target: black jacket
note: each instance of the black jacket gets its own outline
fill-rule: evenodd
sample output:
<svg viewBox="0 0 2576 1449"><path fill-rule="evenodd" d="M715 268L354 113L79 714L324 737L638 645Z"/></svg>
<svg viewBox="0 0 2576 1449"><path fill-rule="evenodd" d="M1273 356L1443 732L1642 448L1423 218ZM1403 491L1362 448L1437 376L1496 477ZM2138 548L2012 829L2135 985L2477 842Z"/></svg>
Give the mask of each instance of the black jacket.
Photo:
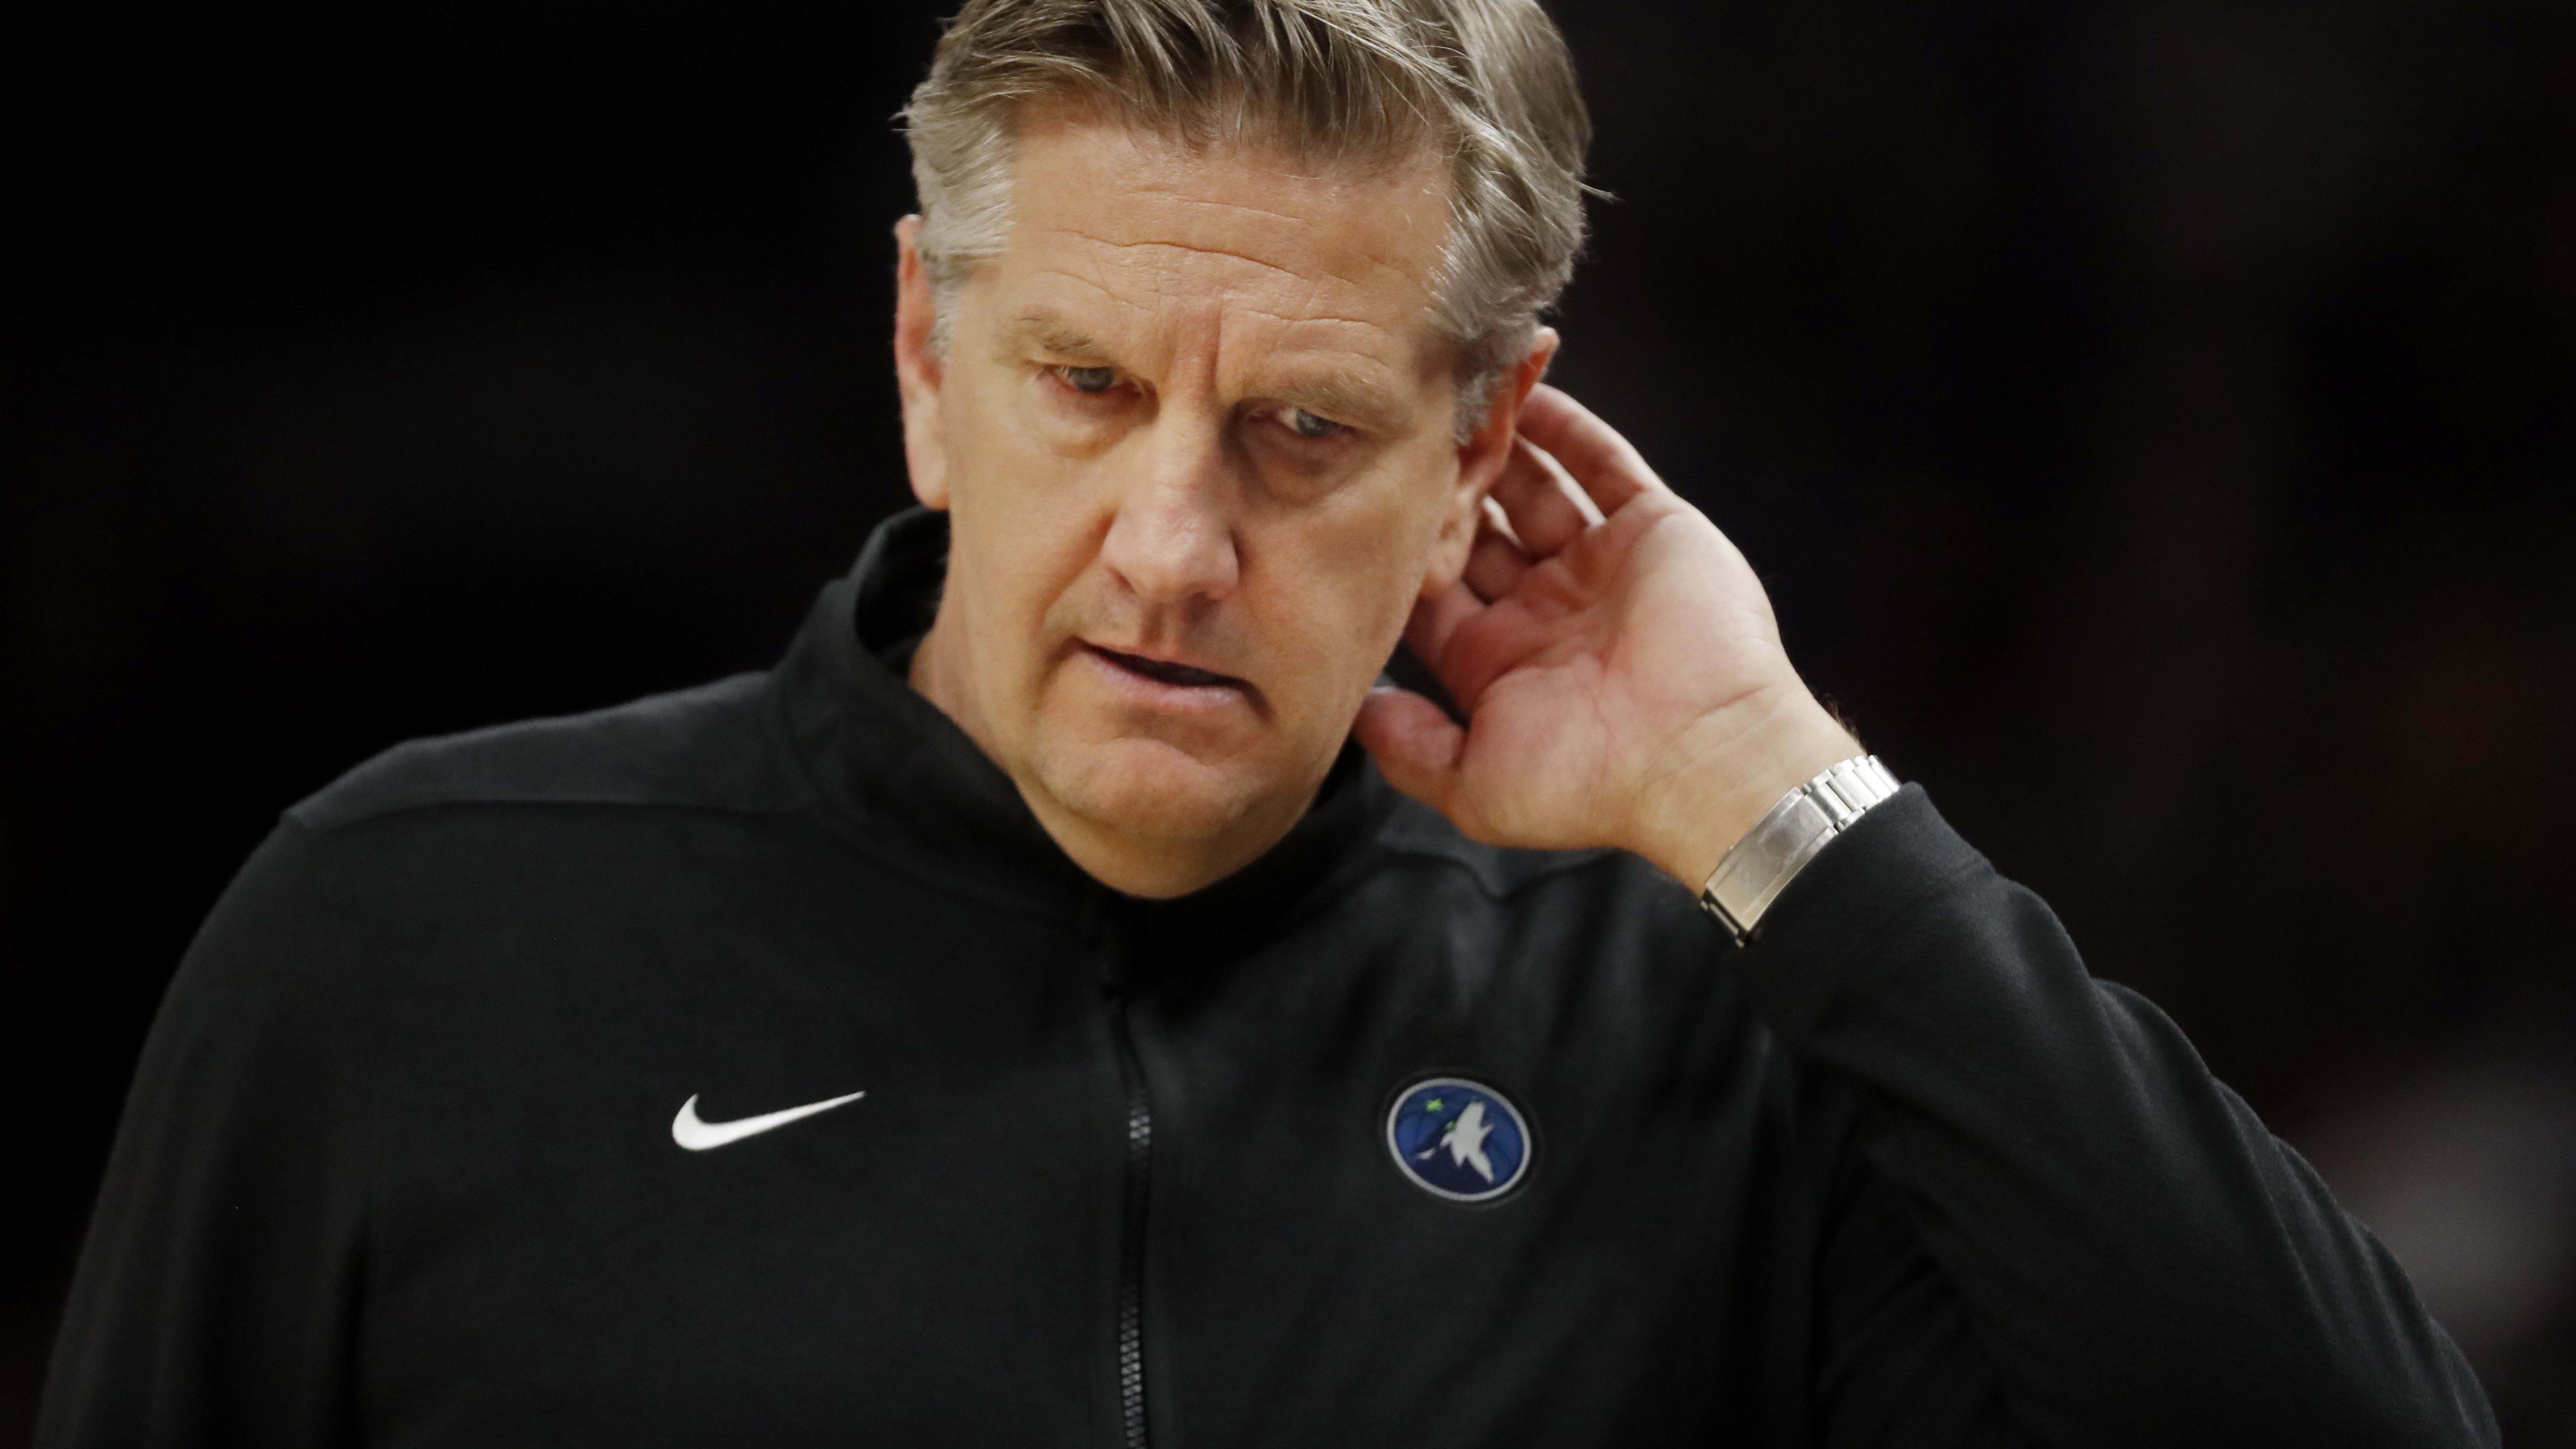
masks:
<svg viewBox="0 0 2576 1449"><path fill-rule="evenodd" d="M1255 866L1189 899L1151 905L1107 893L1054 848L993 764L900 677L944 560L944 521L916 512L883 528L774 671L603 713L400 747L288 812L193 944L146 1048L66 1315L40 1445L830 1445L2489 1444L2480 1390L2391 1261L2146 1001L2091 979L2045 905L1995 873L1910 787L1825 851L1738 952L1674 884L1630 856L1480 848L1346 754L1310 817ZM720 1123L865 1090L865 1097L709 1151L677 1145L675 1111ZM1425 1132L1470 1099L1487 1108L1463 1151Z"/></svg>

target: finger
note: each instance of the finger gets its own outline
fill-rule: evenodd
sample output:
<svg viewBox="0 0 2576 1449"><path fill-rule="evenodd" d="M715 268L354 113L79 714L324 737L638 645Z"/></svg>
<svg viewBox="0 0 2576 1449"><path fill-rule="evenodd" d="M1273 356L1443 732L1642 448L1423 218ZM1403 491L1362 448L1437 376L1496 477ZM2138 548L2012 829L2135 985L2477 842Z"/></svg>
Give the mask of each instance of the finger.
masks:
<svg viewBox="0 0 2576 1449"><path fill-rule="evenodd" d="M1555 458L1606 515L1642 492L1670 492L1633 446L1610 426L1560 389L1542 384L1533 389L1520 414L1519 432Z"/></svg>
<svg viewBox="0 0 2576 1449"><path fill-rule="evenodd" d="M1502 507L1514 531L1532 557L1544 558L1558 552L1597 520L1597 510L1588 512L1590 503L1557 463L1524 436L1516 436L1509 456L1489 495Z"/></svg>
<svg viewBox="0 0 2576 1449"><path fill-rule="evenodd" d="M1510 594L1530 566L1530 558L1508 537L1489 522L1480 526L1463 573L1463 580L1477 597L1488 602Z"/></svg>
<svg viewBox="0 0 2576 1449"><path fill-rule="evenodd" d="M1523 437L1517 439L1529 448L1533 456L1541 463L1564 497L1574 504L1589 526L1603 522L1606 517L1593 499L1554 456Z"/></svg>
<svg viewBox="0 0 2576 1449"><path fill-rule="evenodd" d="M1400 791L1444 813L1453 790L1467 735L1434 704L1417 693L1390 687L1374 689L1364 701L1353 728L1353 736L1375 758L1384 777Z"/></svg>
<svg viewBox="0 0 2576 1449"><path fill-rule="evenodd" d="M1445 685L1449 682L1443 662L1448 645L1459 628L1487 606L1462 582L1416 605L1405 631L1405 641L1433 671L1441 675Z"/></svg>

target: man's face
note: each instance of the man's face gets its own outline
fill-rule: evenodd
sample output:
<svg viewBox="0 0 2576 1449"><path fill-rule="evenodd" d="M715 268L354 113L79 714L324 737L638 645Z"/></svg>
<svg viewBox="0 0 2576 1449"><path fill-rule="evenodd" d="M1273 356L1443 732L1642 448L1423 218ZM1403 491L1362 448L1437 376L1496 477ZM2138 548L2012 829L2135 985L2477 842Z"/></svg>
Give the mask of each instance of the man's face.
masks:
<svg viewBox="0 0 2576 1449"><path fill-rule="evenodd" d="M899 350L912 481L922 501L953 514L947 590L914 677L1012 777L1044 824L1094 874L1136 894L1174 894L1222 876L1264 850L1306 806L1418 598L1456 579L1484 490L1509 443L1507 419L1463 447L1455 440L1451 352L1429 328L1432 282L1448 232L1446 183L1433 161L1374 173L1320 173L1268 152L1221 148L1198 154L1119 124L1069 112L1039 112L1020 128L1008 244L958 291L944 359L926 347L930 297L906 229Z"/></svg>

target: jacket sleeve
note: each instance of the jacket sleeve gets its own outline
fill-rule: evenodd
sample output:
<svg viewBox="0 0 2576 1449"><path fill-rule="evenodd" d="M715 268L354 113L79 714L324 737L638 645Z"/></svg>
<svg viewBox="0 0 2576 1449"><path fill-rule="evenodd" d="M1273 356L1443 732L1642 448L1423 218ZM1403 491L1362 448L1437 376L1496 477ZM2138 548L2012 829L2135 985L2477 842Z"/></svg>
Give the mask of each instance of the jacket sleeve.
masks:
<svg viewBox="0 0 2576 1449"><path fill-rule="evenodd" d="M1767 1019L1810 1072L1860 1099L1866 1175L1892 1183L1937 1286L1901 1272L1910 1245L1879 1256L1896 1267L1882 1303L1827 1305L1823 1321L1870 1325L1868 1355L1976 1357L2016 1431L2046 1445L2494 1445L2497 1431L2476 1380L2384 1249L2335 1203L2319 1177L2207 1071L2174 1023L2133 992L2091 979L2058 921L2035 895L2001 877L1941 820L1919 788L1909 787L1836 839L1783 894L1736 961ZM1910 1380L1863 1364L1841 1375L1863 1393ZM1827 1405L1828 1418L1887 1417L1891 1405ZM1890 1330L1913 1314L1932 1345ZM1823 1362L1847 1361L1856 1345L1825 1343Z"/></svg>
<svg viewBox="0 0 2576 1449"><path fill-rule="evenodd" d="M364 1205L363 1135L350 1063L361 1049L346 998L350 983L315 902L301 829L287 824L250 859L186 954L145 1044L69 1297L35 1441L40 1447L254 1445L293 1449L352 1441L350 1367Z"/></svg>

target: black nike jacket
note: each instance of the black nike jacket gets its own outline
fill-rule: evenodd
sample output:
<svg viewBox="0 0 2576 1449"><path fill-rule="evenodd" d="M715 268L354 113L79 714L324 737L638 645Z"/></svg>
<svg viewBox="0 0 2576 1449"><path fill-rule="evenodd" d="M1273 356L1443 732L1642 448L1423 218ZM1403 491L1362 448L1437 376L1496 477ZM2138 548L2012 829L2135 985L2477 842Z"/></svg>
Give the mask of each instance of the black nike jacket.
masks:
<svg viewBox="0 0 2576 1449"><path fill-rule="evenodd" d="M1301 825L1253 867L1187 899L1149 904L1097 886L1051 844L998 769L902 678L945 564L945 519L913 512L881 529L775 670L605 712L399 747L287 812L187 953L144 1052L67 1311L37 1441L43 1446L1128 1445L2491 1445L2496 1431L2475 1380L2386 1254L2144 999L2091 978L2045 905L1992 870L1911 786L1825 850L1738 951L1676 885L1630 855L1491 850L1391 792L1354 748ZM762 1129L756 1117L866 1094Z"/></svg>

